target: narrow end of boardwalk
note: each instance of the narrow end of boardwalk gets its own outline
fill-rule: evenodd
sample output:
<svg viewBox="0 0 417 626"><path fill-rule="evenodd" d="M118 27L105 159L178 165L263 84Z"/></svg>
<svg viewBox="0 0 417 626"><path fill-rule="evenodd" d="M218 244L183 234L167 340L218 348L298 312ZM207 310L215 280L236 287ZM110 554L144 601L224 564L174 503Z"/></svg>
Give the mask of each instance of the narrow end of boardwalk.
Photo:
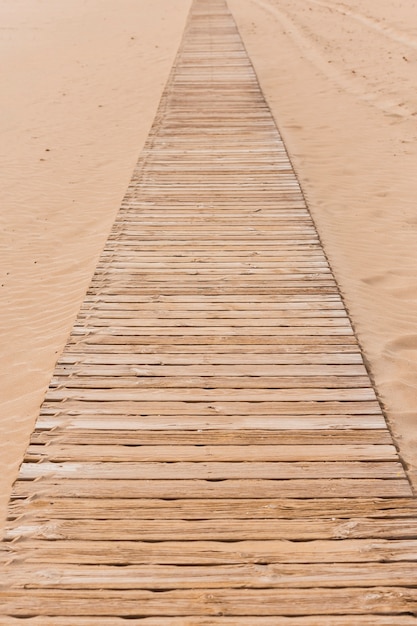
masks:
<svg viewBox="0 0 417 626"><path fill-rule="evenodd" d="M226 3L222 0L194 0L184 38L146 146L135 171L67 345L57 365L11 499L6 537L1 549L0 624L48 626L116 625L191 626L412 626L417 624L417 505L383 417L336 284L290 162Z"/></svg>

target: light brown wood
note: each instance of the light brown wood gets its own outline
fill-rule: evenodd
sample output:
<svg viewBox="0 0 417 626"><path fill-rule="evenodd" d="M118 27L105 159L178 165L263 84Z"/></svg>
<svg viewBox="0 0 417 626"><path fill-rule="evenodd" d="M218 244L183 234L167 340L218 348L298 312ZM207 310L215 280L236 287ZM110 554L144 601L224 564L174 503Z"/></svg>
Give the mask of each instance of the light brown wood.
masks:
<svg viewBox="0 0 417 626"><path fill-rule="evenodd" d="M339 317L335 318L329 316L323 319L312 317L268 319L254 318L234 319L233 323L235 328L257 326L261 328L286 327L290 326L317 327L324 326L327 328L338 328L351 329L350 324L347 320ZM139 320L134 317L96 317L89 315L86 319L89 328L95 328L108 327L110 323L117 328L132 328L155 327L155 319L141 319ZM158 324L161 328L165 327L176 328L192 328L201 326L201 320L197 318L191 318L189 313L187 318L177 320L158 318ZM230 322L226 315L226 318L220 319L205 319L206 327L227 326Z"/></svg>
<svg viewBox="0 0 417 626"><path fill-rule="evenodd" d="M166 540L199 541L228 541L266 539L284 539L295 541L321 539L374 538L398 539L403 538L414 539L417 533L417 519L369 519L353 517L347 521L338 519L298 520L216 520L215 526L211 520L84 520L82 524L75 520L57 520L31 524L15 523L7 531L5 536L8 541L17 538L29 537L53 540L59 539L94 540L95 536L107 541L123 540L138 541L162 541Z"/></svg>
<svg viewBox="0 0 417 626"><path fill-rule="evenodd" d="M49 447L53 445L82 446L86 452L90 446L117 445L119 451L121 446L125 446L137 448L141 446L160 446L161 443L174 448L178 445L198 447L213 446L244 446L247 453L251 454L252 447L269 445L278 446L278 450L284 446L297 446L303 450L303 454L308 454L309 446L325 446L329 450L327 454L331 455L333 446L341 445L350 447L371 446L392 446L392 438L387 430L346 429L304 430L281 430L277 429L269 430L256 429L194 430L163 430L89 429L87 434L84 429L72 429L65 423L65 429L56 426L46 430L39 429L39 422L38 427L32 434L31 441L34 445L43 444ZM89 445L85 445L87 436Z"/></svg>
<svg viewBox="0 0 417 626"><path fill-rule="evenodd" d="M216 617L212 616L208 618L195 616L191 617L184 616L179 618L164 616L164 626L253 626L254 617ZM374 615L357 615L354 617L326 616L326 626L350 626L354 623L363 626L392 626L392 616ZM256 616L256 626L323 626L323 617L293 617L289 618L283 617L262 617ZM70 616L70 623L67 617L57 616L50 618L43 616L39 618L26 618L24 623L30 626L91 626L91 617L82 617ZM129 618L129 625L136 626L161 626L161 621L159 617L155 618ZM402 616L396 615L395 626L416 626L417 618L409 615ZM126 626L126 620L122 618L108 618L100 616L100 625L107 626ZM3 622L0 617L0 624L7 626L19 625L23 622L18 618L8 618L8 622Z"/></svg>
<svg viewBox="0 0 417 626"><path fill-rule="evenodd" d="M94 462L128 462L132 463L143 462L177 462L180 457L183 462L216 462L220 461L231 462L295 462L306 461L319 462L353 461L397 461L397 450L391 445L347 445L267 445L244 445L240 446L228 445L213 446L207 445L192 445L188 446L174 445L170 442L162 446L130 445L117 444L109 445L94 445L92 438L89 445L64 444L52 443L46 446L33 444L29 446L25 459L27 463L37 463L44 460L55 463L71 461Z"/></svg>
<svg viewBox="0 0 417 626"><path fill-rule="evenodd" d="M68 461L61 463L45 461L41 463L24 462L19 476L23 480L33 480L39 477L70 478L78 478L100 480L106 479L123 480L139 478L143 480L188 480L198 475L201 480L228 480L249 479L286 480L290 479L367 478L395 479L403 476L403 468L399 462L376 462L372 461L360 462L349 461L315 462L260 462L256 461L246 462L202 462L197 463L183 462L109 462L76 462Z"/></svg>
<svg viewBox="0 0 417 626"><path fill-rule="evenodd" d="M381 430L384 426L383 418L379 414L338 415L331 411L329 415L292 415L285 414L280 416L268 415L234 415L222 405L214 405L212 412L197 408L188 415L181 414L181 407L176 411L162 415L158 412L161 408L157 405L140 407L135 410L130 404L131 415L123 421L121 430L127 432L140 430L144 432L151 431L168 433L187 430L189 434L194 432L198 438L199 433L209 433L214 430L226 433L240 429L248 433L262 429L266 432L281 432L285 435L289 430L294 435L300 431L325 432L335 429L350 431L351 437L353 432L363 430ZM122 406L118 412L116 407L103 408L101 414L98 408L76 413L70 410L67 414L59 406L52 410L44 409L45 413L37 420L37 429L46 430L64 428L71 433L73 429L84 432L84 437L89 437L86 431L99 430L103 433L117 430L120 425L121 416L126 415ZM138 417L141 408L145 415Z"/></svg>
<svg viewBox="0 0 417 626"><path fill-rule="evenodd" d="M107 396L98 390L97 395L73 392L64 397L63 391L58 392L51 390L42 410L42 415L58 415L62 417L89 416L100 416L104 420L106 416L130 416L123 422L123 427L131 428L131 418L145 417L152 414L157 429L160 420L172 415L197 429L210 423L210 419L190 422L186 416L202 416L213 419L212 424L216 423L216 415L219 428L223 423L228 429L233 420L220 420L219 416L236 417L242 428L245 422L240 420L240 416L248 416L247 427L262 428L264 423L268 423L274 428L308 428L310 422L315 429L314 423L325 423L327 428L355 424L355 419L349 420L352 416L357 416L356 424L362 422L365 428L383 428L385 423L378 403L374 400L362 401L358 398L337 398L333 400L323 398L326 394L318 390L316 400L308 399L308 394L302 390L303 400L293 391L287 394L287 401L271 401L262 396L260 392L247 395L248 400L242 401L241 396L238 392L230 393L228 398L221 399L213 393L204 393L212 401L205 401L192 393L177 394L181 401L168 401L162 390L148 401L130 393L131 399L127 399L122 393L112 392ZM286 419L290 416L298 416L300 422L296 420ZM268 416L269 420L262 420L262 416ZM172 426L178 423L171 419Z"/></svg>
<svg viewBox="0 0 417 626"><path fill-rule="evenodd" d="M11 498L5 540L0 547L0 625L31 624L38 626L113 626L124 623L159 626L409 626L417 624L417 504L383 416L346 311L297 180L225 0L194 0L183 40L146 145L138 163L66 347L57 364Z"/></svg>
<svg viewBox="0 0 417 626"><path fill-rule="evenodd" d="M1 562L18 565L24 559L26 563L67 564L92 565L90 564L115 565L140 564L215 565L251 563L255 564L286 563L310 564L315 563L346 563L415 562L417 551L417 539L357 539L300 541L278 540L263 540L231 542L166 540L159 542L124 541L120 542L97 540L92 541L59 539L52 541L27 538L5 544Z"/></svg>
<svg viewBox="0 0 417 626"><path fill-rule="evenodd" d="M18 498L12 501L10 508L10 519L30 514L32 519L40 520L63 519L169 519L291 519L360 517L365 515L369 518L411 518L417 513L417 501L410 498L365 498L345 499L341 498L301 499L282 498L196 499L160 499L98 498L85 498L81 501L70 497L56 497L52 503L40 495L29 502Z"/></svg>
<svg viewBox="0 0 417 626"><path fill-rule="evenodd" d="M72 389L141 389L176 389L181 388L194 389L250 389L295 389L299 390L312 388L316 390L323 389L351 389L356 392L360 389L369 387L369 376L287 376L280 377L268 376L206 376L154 376L128 375L121 377L116 370L112 378L92 375L91 377L77 376L68 377L55 375L50 384L50 389L59 389L63 387L67 390Z"/></svg>
<svg viewBox="0 0 417 626"><path fill-rule="evenodd" d="M196 347L191 354L187 353L185 347L183 353L175 354L161 351L151 354L138 352L114 353L98 352L97 354L69 352L62 356L56 368L56 373L61 372L70 365L75 365L78 372L78 367L82 370L82 366L131 365L136 367L147 366L188 366L193 365L197 369L199 365L234 366L229 368L230 375L243 365L250 366L310 365L310 369L315 364L332 365L362 365L362 357L357 353L317 353L301 354L293 353L289 354L274 352L256 353L252 346L251 353L235 353L231 350L228 354L211 350L209 354L197 352Z"/></svg>
<svg viewBox="0 0 417 626"><path fill-rule="evenodd" d="M212 498L225 499L246 497L251 498L268 498L281 497L294 498L365 497L372 493L374 497L410 497L412 493L410 486L400 475L397 480L359 478L355 479L344 478L334 479L286 479L281 481L266 479L225 479L201 480L197 478L177 480L142 480L138 478L122 480L103 479L99 480L83 478L78 479L46 477L41 480L20 480L15 485L14 494L19 497L29 498L48 495L53 498L61 497L64 491L67 497L82 498L111 498L123 492L124 498L161 498L165 499L176 498Z"/></svg>
<svg viewBox="0 0 417 626"><path fill-rule="evenodd" d="M368 586L415 586L417 582L417 573L414 563L370 563L345 564L314 564L308 572L304 564L298 565L281 564L277 565L249 564L209 566L200 565L192 566L167 566L155 565L118 567L114 566L86 566L82 569L78 566L22 565L18 573L14 567L6 568L6 574L15 588L34 589L96 589L133 589L170 590L174 584L177 589L222 589L226 588L267 589L303 589L314 588L319 584L324 588Z"/></svg>
<svg viewBox="0 0 417 626"><path fill-rule="evenodd" d="M189 616L218 616L219 614L229 616L297 616L316 615L319 609L321 615L352 615L351 624L355 624L355 615L388 615L392 618L397 615L406 615L415 610L417 601L417 589L408 587L378 587L372 587L372 593L369 587L328 589L324 588L308 589L281 589L205 589L169 591L162 593L140 590L60 590L11 589L6 595L0 590L0 606L4 613L16 616L24 616L28 614L70 616L108 616L109 612L128 617L133 616L156 616L160 619L174 615Z"/></svg>
<svg viewBox="0 0 417 626"><path fill-rule="evenodd" d="M56 366L54 379L60 380L64 383L68 382L63 376L80 377L103 377L110 376L112 379L118 377L128 378L134 376L139 378L146 377L186 377L190 376L209 377L243 377L248 376L261 378L268 377L292 378L299 376L310 376L327 378L328 377L365 377L369 387L369 380L365 368L361 365L300 365L296 366L288 364L282 365L269 365L256 364L256 368L252 365L236 364L232 367L219 365L201 365L175 366L161 365L142 367L135 365L123 367L110 363L111 367L101 366L90 366L86 365L73 367L61 365Z"/></svg>

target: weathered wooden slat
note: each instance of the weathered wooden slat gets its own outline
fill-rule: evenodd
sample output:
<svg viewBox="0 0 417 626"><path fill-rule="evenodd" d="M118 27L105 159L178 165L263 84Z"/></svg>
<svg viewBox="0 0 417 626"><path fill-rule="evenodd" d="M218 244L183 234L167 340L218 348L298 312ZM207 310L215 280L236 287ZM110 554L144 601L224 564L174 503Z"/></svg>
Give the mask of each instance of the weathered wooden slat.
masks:
<svg viewBox="0 0 417 626"><path fill-rule="evenodd" d="M223 615L236 616L263 616L350 615L389 615L392 619L399 615L408 615L417 611L417 589L408 587L373 587L371 592L369 587L359 587L347 590L343 588L333 589L322 588L299 590L295 589L279 590L252 590L248 589L234 590L218 590L206 589L175 591L169 591L162 593L138 590L88 590L84 591L72 590L18 590L12 589L5 594L0 590L0 610L13 616L38 615L83 616L106 616L113 614L120 616L155 616L159 618L167 616Z"/></svg>
<svg viewBox="0 0 417 626"><path fill-rule="evenodd" d="M230 320L239 319L236 326L251 326L251 320L257 319L256 313L251 309L234 310L234 303L225 303L224 308L219 305L217 309L209 310L205 312L200 309L192 310L192 303L177 303L176 308L170 306L158 304L151 308L145 308L146 305L133 305L129 303L123 304L116 310L114 303L103 303L99 301L94 307L88 303L82 310L79 319L93 319L102 323L106 321L109 325L118 323L110 320L144 318L151 318L154 323L158 319L166 323L181 324L183 320L190 319L194 325L203 324L207 320L207 325L220 326L231 325ZM278 323L300 325L302 319L311 325L316 326L322 324L324 319L329 321L329 327L338 323L347 323L347 317L344 311L337 309L310 310L299 307L286 311L278 309L269 309L266 304L259 312L259 318L265 326L272 326ZM203 306L197 303L196 307Z"/></svg>
<svg viewBox="0 0 417 626"><path fill-rule="evenodd" d="M255 319L262 320L262 324L270 326L275 323L301 325L303 320L307 320L313 325L319 325L326 322L318 321L323 319L330 325L347 323L347 314L341 310L331 310L327 309L311 311L303 310L283 311L269 310L259 311L256 316L252 311L205 311L192 311L188 309L171 311L164 307L159 310L155 308L147 313L155 324L155 318L178 324L177 320L187 319L194 325L198 325L203 318L207 324L224 325L224 320L229 319L239 320L238 325L251 325ZM96 308L85 307L78 319L93 319L95 324L100 320L112 324L110 320L121 319L138 319L138 310L123 309L120 306L118 310L103 310ZM144 319L147 312L143 310L140 315ZM280 316L284 314L285 318Z"/></svg>
<svg viewBox="0 0 417 626"><path fill-rule="evenodd" d="M315 251L321 250L319 241L301 241L291 238L291 245L284 239L275 241L274 245L262 240L255 242L250 241L240 242L225 241L208 243L204 240L195 240L187 242L186 250L207 254L208 251L220 253L228 253L228 256L238 256L242 253L255 255L260 254L270 256L279 252L297 251L304 256L311 250ZM133 253L137 251L152 253L182 253L184 249L184 243L171 240L149 242L145 241L138 243L139 238L129 239L124 238L122 243L120 236L115 235L107 242L106 251L116 251L123 249ZM296 292L292 294L277 294L284 295L301 296L303 292ZM271 296L271 291L259 294L266 297ZM331 295L323 292L324 296L328 295L339 296L338 292L334 291ZM312 292L308 296L317 296L319 292ZM172 298L181 296L172 293ZM219 295L230 296L234 294L216 294ZM146 293L138 293L137 295L146 296ZM236 294L243 298L244 294ZM198 294L207 297L207 292L206 294Z"/></svg>
<svg viewBox="0 0 417 626"><path fill-rule="evenodd" d="M215 259L192 258L180 259L172 256L167 258L164 262L140 261L133 262L126 260L130 257L117 257L113 256L111 265L113 273L119 272L124 273L128 268L142 271L146 270L152 273L160 272L164 274L167 270L167 260L171 269L189 270L191 271L203 268L215 272L223 272L226 270L249 271L256 271L270 269L272 274L275 275L291 273L289 269L296 274L307 274L311 272L322 274L331 274L328 264L324 261L314 261L298 259L291 261L279 260L280 271L275 271L277 260L269 262L252 258L249 262L247 258L241 262L234 260L228 262L221 257L221 261L216 262ZM106 263L102 263L97 266L97 270L101 269L108 273L108 258Z"/></svg>
<svg viewBox="0 0 417 626"><path fill-rule="evenodd" d="M270 401L263 397L261 392L251 395L252 400L243 400L238 392L229 394L228 398L222 400L216 396L211 402L196 398L194 394L189 398L180 395L179 401L169 400L165 395L163 399L146 400L136 396L129 400L124 395L108 394L112 396L94 398L94 394L85 394L81 397L61 397L57 392L44 403L41 414L57 414L70 417L90 415L105 417L122 415L132 417L152 416L158 428L159 417L176 415L180 420L190 415L210 417L216 419L216 416L235 416L242 427L245 427L241 417L248 416L253 421L247 420L247 427L264 428L262 420L262 416L270 416L269 427L285 429L310 428L316 417L318 424L322 418L328 428L342 428L344 424L348 426L350 417L358 416L357 423L363 422L364 427L375 428L384 428L386 424L381 412L379 404L374 400L364 400L343 398L332 400L322 399L315 401L298 399L294 390L290 390L289 396L293 395L294 400ZM204 420L193 422L196 429L204 427ZM291 416L299 416L299 422L296 420L282 419ZM227 420L217 420L220 428L222 423L227 424ZM236 397L233 402L230 395ZM352 419L350 423L354 424L356 420ZM329 416L326 423L325 416ZM229 427L233 421L229 420Z"/></svg>
<svg viewBox="0 0 417 626"><path fill-rule="evenodd" d="M214 446L197 444L188 446L174 445L169 441L162 445L100 445L94 444L94 438L89 439L89 445L83 445L52 443L48 445L30 445L25 456L26 462L35 462L47 460L55 462L77 461L92 462L177 462L179 458L184 462L212 462L216 461L233 462L291 462L312 461L317 462L330 461L334 462L342 459L346 462L353 461L397 461L397 453L394 445L363 445L359 444L333 445L247 445L238 446L228 445Z"/></svg>
<svg viewBox="0 0 417 626"><path fill-rule="evenodd" d="M350 432L375 430L380 431L384 426L381 416L377 415L346 415L298 416L262 416L228 415L219 410L219 415L210 416L194 412L185 416L180 413L174 413L161 416L156 412L145 414L147 409L143 408L144 416L138 417L140 410L136 410L136 415L132 412L128 418L121 418L125 413L121 410L118 416L117 411L111 409L107 414L103 407L103 416L96 410L80 409L78 415L73 411L66 412L59 406L51 411L44 410L44 415L37 420L37 428L41 430L60 429L75 430L79 432L95 430L104 433L120 428L127 433L139 430L145 433L149 431L155 433L172 432L187 430L196 433L209 433L213 430L226 433L240 429L248 435L254 430L289 432L294 436L301 430L320 434L334 429L345 430Z"/></svg>
<svg viewBox="0 0 417 626"><path fill-rule="evenodd" d="M354 395L359 389L371 389L368 376L286 376L282 377L268 376L192 376L155 376L141 375L119 376L116 371L114 376L96 376L62 375L58 372L51 381L50 389L66 390L75 389L79 390L88 389L98 390L103 389L119 390L146 389L166 390L171 389L215 389L219 391L227 389L239 389L243 390L256 389L265 390L266 395L273 389L299 389L307 390L312 388L316 390L343 389L346 393L351 389Z"/></svg>
<svg viewBox="0 0 417 626"><path fill-rule="evenodd" d="M188 388L182 389L125 389L121 390L113 389L49 389L45 398L47 402L56 401L73 400L99 402L153 402L157 403L194 402L234 402L238 404L245 402L251 403L256 402L296 403L309 402L344 402L348 403L357 402L376 401L375 393L372 387L364 388L331 389L319 388L305 388L301 387L294 389L223 389Z"/></svg>
<svg viewBox="0 0 417 626"><path fill-rule="evenodd" d="M109 499L102 498L88 499L80 498L76 499L63 495L52 500L38 496L35 500L15 499L11 504L9 517L14 518L30 514L32 520L71 519L236 519L273 519L344 518L365 516L385 519L415 516L417 511L417 500L409 498L334 498L308 499L274 498L252 499L244 498L224 500L214 499L178 499L164 500L140 498L134 499L116 497Z"/></svg>
<svg viewBox="0 0 417 626"><path fill-rule="evenodd" d="M243 298L236 297L210 298L198 297L198 294L193 298L169 296L159 298L155 300L145 296L113 296L104 294L96 296L96 299L86 298L83 306L93 303L99 303L102 311L110 309L122 310L127 309L144 311L153 310L157 307L172 314L173 311L190 310L204 312L208 314L212 311L240 311L244 312L251 311L261 314L265 311L284 311L288 314L297 310L316 313L323 310L337 311L345 312L342 302L337 298L326 298L324 293L323 300L319 300L307 294L303 297L277 294L276 298L272 299L254 294L254 300L249 301ZM178 261L178 255L173 254L165 258L165 263L170 263ZM112 251L107 261L111 263L116 254ZM254 255L260 253L248 253L248 257L253 263ZM133 253L140 256L140 251L130 251L128 257L129 259ZM285 251L286 258L291 253ZM159 259L164 255L158 254ZM277 258L275 262L281 262Z"/></svg>
<svg viewBox="0 0 417 626"><path fill-rule="evenodd" d="M357 365L361 366L363 362L360 353L339 352L333 353L290 354L273 352L247 354L243 351L235 353L231 350L228 354L212 350L201 353L196 351L187 354L185 347L183 352L165 352L161 350L153 353L146 352L120 352L115 349L109 353L100 351L96 353L68 351L60 357L56 370L57 374L63 368L72 365L76 365L76 371L82 370L83 366L130 365L138 367L142 365L163 367L174 366L193 366L194 371L200 366L234 366L228 368L230 375L242 366L251 367L255 366L265 372L278 371L272 368L284 365L290 367L295 365L312 367L320 364L324 366L335 365L341 369L345 366ZM346 375L353 370L347 367L342 370ZM261 369L266 366L272 366L271 369ZM197 371L208 371L206 368Z"/></svg>
<svg viewBox="0 0 417 626"><path fill-rule="evenodd" d="M257 461L243 462L203 462L195 463L182 461L172 462L89 462L80 462L66 461L62 463L45 461L41 463L24 462L19 475L21 480L33 480L38 477L77 478L101 480L105 479L124 480L139 478L143 480L189 480L196 476L201 480L256 479L263 478L269 480L298 479L307 478L315 479L344 478L370 478L393 479L404 478L403 466L397 462L382 462L368 461L364 462L350 461L312 462L308 461L300 462L261 462Z"/></svg>
<svg viewBox="0 0 417 626"><path fill-rule="evenodd" d="M118 325L104 326L89 324L85 326L75 326L72 335L76 334L79 329L82 334L92 333L127 337L132 336L136 338L144 335L148 340L156 336L162 337L179 336L188 340L188 336L200 337L225 336L250 336L255 344L259 336L277 337L281 336L288 337L296 336L301 339L305 336L312 336L316 337L325 336L339 336L344 337L353 335L352 329L348 326L325 327L314 325L305 325L301 327L294 326L259 326L254 329L250 326L232 326L227 324L217 327L206 326L190 327L181 324L170 326L153 326L149 328L145 325L131 328Z"/></svg>
<svg viewBox="0 0 417 626"><path fill-rule="evenodd" d="M4 543L0 555L2 562L22 562L23 557L27 563L74 564L93 564L112 565L140 564L217 565L251 563L258 564L290 563L295 564L328 563L415 562L417 554L417 539L360 539L292 541L279 539L229 542L225 541L175 541L147 542L133 541L111 542L100 540L39 540L31 538L24 538L18 541Z"/></svg>
<svg viewBox="0 0 417 626"><path fill-rule="evenodd" d="M231 284L221 279L217 281L202 280L196 275L193 281L178 282L175 276L170 277L167 281L158 281L148 282L139 292L152 297L157 297L162 293L166 295L176 295L180 294L189 295L204 292L213 295L228 293L235 295L241 295L262 294L278 290L284 294L303 293L307 295L316 292L319 287L324 293L332 294L336 292L336 287L331 284L314 284L316 280L306 281L289 281L280 283L276 281L264 280L261 285L256 281L245 280ZM110 295L129 294L135 295L139 291L137 286L144 278L139 279L132 279L125 283L117 280L113 281L105 279L94 281L89 289L89 295L106 294Z"/></svg>
<svg viewBox="0 0 417 626"><path fill-rule="evenodd" d="M118 567L114 566L60 566L23 564L17 573L14 567L5 568L6 575L15 589L94 590L104 590L128 589L145 590L198 589L295 589L310 589L319 585L323 588L336 588L344 586L348 595L350 588L375 586L394 587L415 587L417 583L417 571L414 563L397 563L313 564L307 570L304 564L281 564L277 565L253 564L225 565L215 567L202 565L188 566L165 566L155 565Z"/></svg>
<svg viewBox="0 0 417 626"><path fill-rule="evenodd" d="M310 365L293 365L289 364L281 365L268 365L256 364L256 368L251 364L233 364L234 367L208 364L202 365L190 364L182 367L178 365L173 366L158 364L154 366L140 367L133 363L131 367L114 364L109 366L79 365L72 367L68 365L58 365L55 369L55 378L73 375L71 376L101 377L110 376L114 378L135 376L140 377L179 377L183 376L216 377L273 377L308 377L361 377L366 376L369 385L369 379L363 364L345 365L328 365L324 364Z"/></svg>
<svg viewBox="0 0 417 626"><path fill-rule="evenodd" d="M328 329L337 327L350 329L350 322L345 318L338 317L334 318L328 317L323 318L321 317L284 318L278 317L265 319L253 317L247 317L243 319L235 319L226 317L219 319L211 319L205 318L204 323L204 328L213 327L219 327L223 328L229 324L231 319L233 319L234 328L257 326L258 328L287 327L291 326L295 328L300 327L317 327L324 326ZM201 320L192 318L190 314L188 318L175 318L173 319L155 316L147 319L143 317L139 319L135 316L122 316L96 317L94 313L89 313L85 318L88 327L100 328L109 326L119 328L129 327L139 328L155 326L155 317L158 321L157 327L201 328ZM83 319L82 315L79 319Z"/></svg>
<svg viewBox="0 0 417 626"><path fill-rule="evenodd" d="M273 335L266 336L260 335L253 337L246 333L234 334L191 335L183 336L179 333L170 336L156 335L136 335L132 333L117 334L106 332L104 328L97 332L77 327L70 336L67 348L68 352L77 351L81 340L86 354L93 351L99 354L106 351L118 352L169 353L190 353L209 352L217 347L217 352L235 354L241 354L250 345L254 354L271 354L276 346L276 354L308 354L310 350L313 353L330 354L339 352L359 354L351 335L341 335L333 334L328 336L300 335L281 335L281 342ZM213 346L211 350L207 350L207 346Z"/></svg>
<svg viewBox="0 0 417 626"><path fill-rule="evenodd" d="M265 520L217 520L214 527L212 520L84 520L81 526L78 520L57 520L26 524L22 522L12 523L4 535L7 540L24 537L38 538L54 540L59 539L93 540L98 537L108 541L122 540L139 541L164 541L168 540L197 541L213 540L219 541L287 539L293 541L321 539L332 539L361 538L414 539L417 532L417 519L399 519L357 518L348 519L326 519L294 520L269 519Z"/></svg>
<svg viewBox="0 0 417 626"><path fill-rule="evenodd" d="M326 615L326 626L375 626L393 626L392 616L357 614L349 617ZM188 617L184 616L179 618L164 616L164 626L237 626L236 617L219 617L211 616L207 618L198 616ZM323 616L295 617L264 617L256 616L256 626L323 626ZM25 618L24 624L30 626L91 626L91 617L70 616L70 625L67 617L57 616L52 617L42 616L43 617ZM150 618L129 618L129 626L161 626L161 617ZM416 626L417 618L409 615L395 615L395 626ZM101 616L100 621L101 626L126 626L126 619L114 617L108 618ZM239 626L253 626L253 617L238 616ZM6 622L0 624L7 626L16 626L23 624L20 618L8 617Z"/></svg>
<svg viewBox="0 0 417 626"><path fill-rule="evenodd" d="M205 346L204 352L208 353L207 346L215 346L222 345L223 352L227 352L230 346L238 351L248 350L247 346L251 345L251 350L271 352L277 346L278 352L299 352L307 354L311 351L321 353L328 349L330 353L341 351L357 353L358 351L356 340L352 335L323 334L318 336L312 335L284 335L278 336L274 334L266 336L261 335L253 336L249 333L245 334L239 334L235 331L234 335L219 334L207 335L183 335L179 331L177 335L167 336L152 334L148 331L141 336L134 334L130 335L126 333L120 336L109 334L92 334L86 329L79 327L72 334L70 344L75 341L78 347L81 336L83 340L83 348L88 351L88 345L95 345L94 349L98 350L97 346L104 345L112 345L112 350L119 349L129 350L131 346L145 346L156 351L162 346L169 346L169 350L174 352L183 350L182 346L196 346L196 352L200 351L198 346Z"/></svg>
<svg viewBox="0 0 417 626"><path fill-rule="evenodd" d="M393 480L357 478L323 479L282 480L252 479L201 480L197 478L189 480L143 480L139 478L128 480L120 480L103 479L99 481L92 479L58 479L51 477L36 481L19 480L15 483L14 494L20 497L31 497L47 493L50 498L62 497L64 491L67 497L86 498L114 498L123 493L125 498L217 498L221 499L240 498L243 494L249 498L270 498L283 497L294 498L365 497L372 493L374 497L412 497L411 486L403 479Z"/></svg>
<svg viewBox="0 0 417 626"><path fill-rule="evenodd" d="M257 294L251 295L250 299L246 296L226 294L217 295L197 294L190 296L183 294L179 296L169 296L162 294L156 298L140 293L136 294L122 294L118 295L104 294L94 297L87 295L84 302L96 301L96 297L101 301L105 302L136 303L152 304L159 303L182 304L186 303L210 306L212 304L237 304L249 306L255 305L256 310L259 303L263 304L286 303L309 303L313 304L313 308L319 303L325 303L329 304L341 302L340 294L320 294L316 293L310 294L274 294L268 293L263 295ZM215 255L219 255L217 251L211 252ZM127 253L132 254L133 250Z"/></svg>
<svg viewBox="0 0 417 626"><path fill-rule="evenodd" d="M86 446L86 441L93 445L159 446L163 444L191 446L244 446L249 453L252 446L274 445L279 446L302 446L303 452L307 446L331 446L337 445L350 446L392 446L391 434L385 429L374 430L358 429L345 430L340 428L333 430L329 428L321 430L271 430L253 429L196 430L192 428L188 430L151 430L137 429L127 430L121 427L115 430L105 429L96 430L71 428L71 424L58 427L51 424L51 428L47 430L42 430L41 425L46 426L45 422L38 422L36 430L32 433L31 440L33 444L63 445ZM303 454L309 454L307 449Z"/></svg>

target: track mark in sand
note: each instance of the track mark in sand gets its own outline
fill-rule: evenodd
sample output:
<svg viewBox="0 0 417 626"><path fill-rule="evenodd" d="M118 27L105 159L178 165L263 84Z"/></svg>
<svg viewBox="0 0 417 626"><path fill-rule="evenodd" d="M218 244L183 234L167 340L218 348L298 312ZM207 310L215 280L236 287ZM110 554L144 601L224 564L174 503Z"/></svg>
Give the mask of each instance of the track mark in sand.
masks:
<svg viewBox="0 0 417 626"><path fill-rule="evenodd" d="M371 91L360 85L356 78L352 78L351 73L337 68L325 58L313 40L313 33L304 26L297 22L287 13L282 9L262 0L250 0L255 4L275 17L281 24L308 61L330 80L344 90L359 99L389 115L399 118L407 119L412 116L416 115L416 111L408 107L402 102L398 103L398 99L392 94L381 95L378 91Z"/></svg>
<svg viewBox="0 0 417 626"><path fill-rule="evenodd" d="M417 38L414 38L405 33L394 28L383 24L378 20L357 11L351 9L343 3L336 3L326 2L323 0L305 0L308 2L322 7L327 8L331 11L335 11L360 23L370 28L376 32L385 36L398 43L406 45L417 50Z"/></svg>
<svg viewBox="0 0 417 626"><path fill-rule="evenodd" d="M410 335L405 335L388 343L386 347L388 351L389 350L393 350L397 351L399 348L400 350L415 351L417 354L417 334L412 334Z"/></svg>
<svg viewBox="0 0 417 626"><path fill-rule="evenodd" d="M363 278L363 282L368 285L381 289L390 293L398 299L406 300L414 298L414 293L410 295L409 287L410 281L415 275L415 271L410 269L409 271L402 270L394 268L392 270L371 275L367 277Z"/></svg>

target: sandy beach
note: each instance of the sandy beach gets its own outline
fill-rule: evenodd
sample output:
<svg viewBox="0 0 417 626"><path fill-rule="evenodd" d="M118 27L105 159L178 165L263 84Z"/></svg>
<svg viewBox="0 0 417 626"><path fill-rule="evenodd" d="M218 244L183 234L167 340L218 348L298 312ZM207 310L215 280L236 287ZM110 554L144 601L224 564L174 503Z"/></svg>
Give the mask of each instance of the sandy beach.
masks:
<svg viewBox="0 0 417 626"><path fill-rule="evenodd" d="M66 341L139 154L149 130L182 35L191 0L122 0L116 4L108 0L75 0L66 4L43 0L0 0L0 55L5 58L0 126L2 135L1 166L2 175L1 314L0 522L4 520L9 494L57 358ZM349 4L327 0L229 0L231 8L269 104L289 150L331 265L339 284L401 454L417 485L417 253L416 240L417 154L417 3L397 1L394 9L389 0L352 0Z"/></svg>

